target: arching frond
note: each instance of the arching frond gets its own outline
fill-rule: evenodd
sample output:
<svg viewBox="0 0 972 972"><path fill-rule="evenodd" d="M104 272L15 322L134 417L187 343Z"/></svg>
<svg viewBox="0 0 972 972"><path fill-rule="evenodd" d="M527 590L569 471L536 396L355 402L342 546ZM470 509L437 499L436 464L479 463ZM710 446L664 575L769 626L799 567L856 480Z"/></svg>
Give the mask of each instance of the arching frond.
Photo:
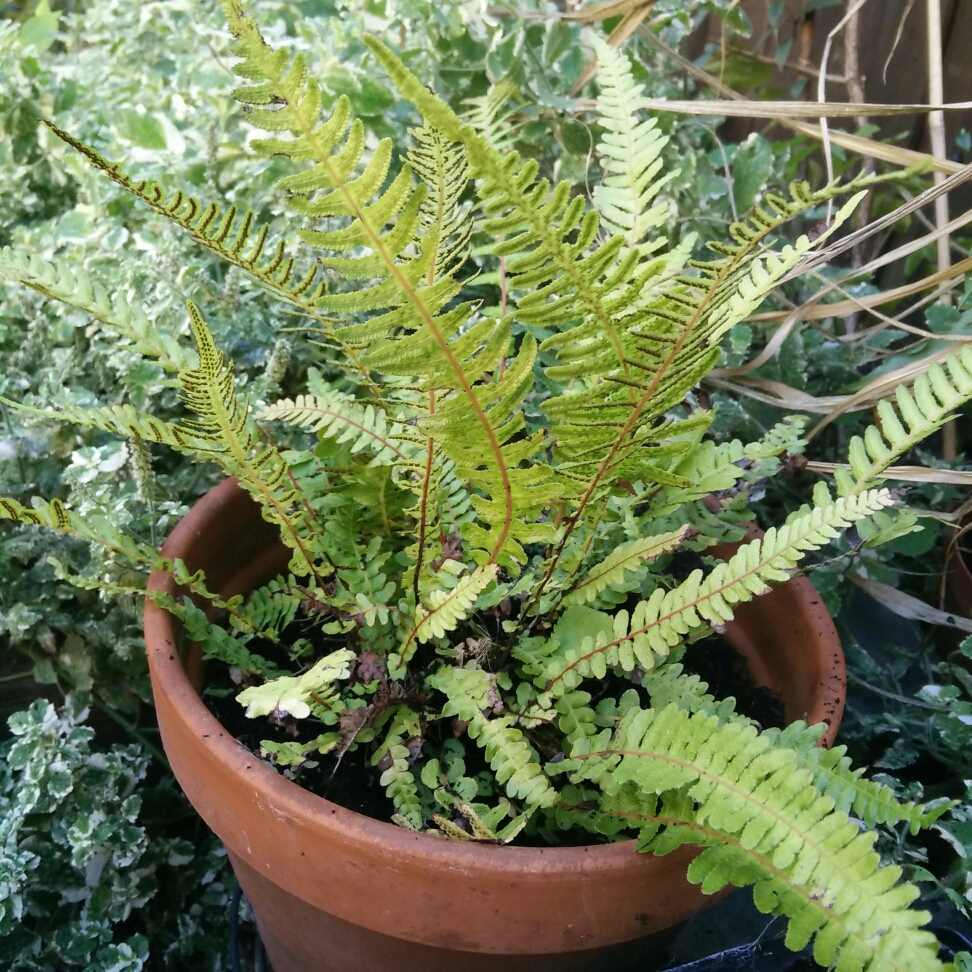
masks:
<svg viewBox="0 0 972 972"><path fill-rule="evenodd" d="M156 359L164 369L171 371L194 364L192 352L182 347L177 340L158 331L138 304L131 305L120 290L112 298L103 282L93 279L83 268L51 263L34 254L23 254L5 246L0 251L0 281L29 287L45 296L86 312L118 335L131 341L131 349Z"/></svg>
<svg viewBox="0 0 972 972"><path fill-rule="evenodd" d="M636 665L647 671L654 667L658 658L664 658L692 632L707 624L718 628L733 618L734 606L766 592L770 584L788 581L792 568L811 550L817 549L836 536L839 530L895 503L888 490L873 490L859 495L840 498L798 517L743 546L727 561L721 562L707 574L698 569L671 591L659 586L649 598L640 602L630 615L625 609L612 616L576 606L567 609L554 632L555 648L529 670L540 691L558 696L576 688L585 677L604 678L608 668L619 665L625 671L632 671ZM589 611L586 624L580 623L579 611Z"/></svg>
<svg viewBox="0 0 972 972"><path fill-rule="evenodd" d="M360 366L355 349L342 343L333 333L333 321L320 311L321 299L327 288L315 261L304 271L298 274L296 259L287 255L284 242L280 241L268 249L269 227L265 224L254 233L255 215L251 209L241 213L231 204L224 213L214 201L206 204L179 189L168 195L162 187L150 181L132 179L115 163L110 162L89 146L49 122L45 122L51 130L115 183L143 202L153 211L179 226L196 243L225 261L239 267L274 294L297 308L320 327L329 339L338 343L351 366L357 371L359 380L375 390L365 369Z"/></svg>
<svg viewBox="0 0 972 972"><path fill-rule="evenodd" d="M916 378L911 388L900 384L895 391L895 406L886 400L879 401L877 407L879 425L870 425L863 436L853 436L848 449L849 469L838 467L836 473L838 491L842 494L857 493L882 480L882 473L929 435L946 423L954 412L972 398L972 348L964 343L958 352L947 356L943 367L934 361Z"/></svg>
<svg viewBox="0 0 972 972"><path fill-rule="evenodd" d="M631 709L615 730L577 740L567 764L574 782L595 781L608 796L633 783L646 797L678 792L688 799L668 800L644 815L642 845L668 851L687 841L708 847L690 866L689 877L710 894L730 883L754 886L754 898L759 909L789 917L787 945L797 950L815 937L814 956L821 965L876 972L939 972L938 943L930 932L919 930L929 915L908 908L919 894L913 885L900 883L901 867L882 867L873 846L876 834L863 832L812 785L812 774L794 758L794 753L749 726L733 722L720 726L716 717L668 706L661 710Z"/></svg>
<svg viewBox="0 0 972 972"><path fill-rule="evenodd" d="M833 800L837 810L857 817L869 827L907 822L910 831L913 835L928 827L952 805L946 799L931 807L909 801L902 803L886 785L865 779L863 767L852 771L850 758L846 756L847 747L842 745L827 750L816 745L824 726L808 727L798 720L783 730L770 729L765 734L772 743L793 750L796 763L803 769L809 770L818 791Z"/></svg>
<svg viewBox="0 0 972 972"><path fill-rule="evenodd" d="M593 602L601 592L620 583L625 573L636 569L642 564L653 560L679 547L689 532L689 527L683 526L679 530L629 541L615 548L605 559L588 570L584 579L576 583L564 599L564 604Z"/></svg>
<svg viewBox="0 0 972 972"><path fill-rule="evenodd" d="M299 576L330 574L330 566L318 563L309 541L314 533L288 477L286 464L275 447L257 448L247 423L248 405L237 396L232 366L226 363L223 353L216 348L213 338L197 307L189 301L190 324L199 356L199 368L180 372L183 402L198 418L181 424L199 445L198 457L216 462L231 476L238 477L241 485L261 503L264 517L279 527L282 541L293 551L289 570Z"/></svg>

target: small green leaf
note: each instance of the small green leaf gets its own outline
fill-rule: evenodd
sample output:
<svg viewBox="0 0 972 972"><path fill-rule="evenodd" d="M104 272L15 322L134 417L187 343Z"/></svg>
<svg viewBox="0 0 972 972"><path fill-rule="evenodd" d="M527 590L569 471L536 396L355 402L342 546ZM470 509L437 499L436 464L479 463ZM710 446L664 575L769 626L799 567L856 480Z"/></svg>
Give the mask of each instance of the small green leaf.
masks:
<svg viewBox="0 0 972 972"><path fill-rule="evenodd" d="M23 49L32 48L37 55L43 54L51 47L57 38L59 20L57 15L50 10L49 0L40 0L33 15L21 26L19 35L20 44Z"/></svg>
<svg viewBox="0 0 972 972"><path fill-rule="evenodd" d="M163 125L155 115L145 113L141 113L133 109L127 109L122 113L118 131L136 146L147 149L156 150L163 150L168 148Z"/></svg>

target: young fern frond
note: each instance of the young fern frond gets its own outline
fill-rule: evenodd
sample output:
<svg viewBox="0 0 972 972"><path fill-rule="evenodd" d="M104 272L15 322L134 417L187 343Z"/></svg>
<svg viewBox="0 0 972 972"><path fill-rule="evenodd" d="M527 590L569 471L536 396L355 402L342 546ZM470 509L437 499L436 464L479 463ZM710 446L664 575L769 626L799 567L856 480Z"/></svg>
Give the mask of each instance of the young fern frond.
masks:
<svg viewBox="0 0 972 972"><path fill-rule="evenodd" d="M156 359L165 370L174 371L194 364L193 353L180 345L176 339L160 333L149 320L139 305L130 305L123 293L119 291L112 300L104 283L93 279L83 268L51 263L33 254L21 254L7 246L0 249L0 281L28 287L49 298L86 312L118 335L131 341L132 350Z"/></svg>
<svg viewBox="0 0 972 972"><path fill-rule="evenodd" d="M564 604L584 604L595 600L600 593L621 583L626 573L635 570L640 566L678 548L691 530L687 525L676 531L640 538L620 544L603 560L589 569L582 580L575 584L563 599Z"/></svg>
<svg viewBox="0 0 972 972"><path fill-rule="evenodd" d="M511 799L523 801L530 810L553 806L559 796L545 773L536 752L519 729L515 727L516 717L508 713L498 714L494 711L501 705L494 684L494 677L480 670L443 666L428 679L428 684L444 694L447 700L442 712L445 717L454 716L468 724L468 733L483 749L491 768Z"/></svg>
<svg viewBox="0 0 972 972"><path fill-rule="evenodd" d="M443 636L456 628L467 615L479 596L497 577L497 568L495 564L482 566L459 580L452 590L432 590L428 596L428 607L420 602L416 605L414 623L404 636L399 652L389 660L389 671L393 676L400 677L419 644Z"/></svg>
<svg viewBox="0 0 972 972"><path fill-rule="evenodd" d="M972 349L966 344L956 353L947 355L943 367L934 361L916 378L911 388L900 384L895 391L895 407L887 400L878 401L877 409L880 425L868 426L863 437L853 436L848 449L849 468L837 466L836 481L839 494L856 494L880 481L883 473L906 453L947 422L953 413L972 398Z"/></svg>
<svg viewBox="0 0 972 972"><path fill-rule="evenodd" d="M586 677L603 678L608 667L619 665L626 671L632 671L636 664L646 671L654 668L657 658L664 658L691 633L708 624L719 628L733 617L734 606L769 591L769 584L787 581L791 571L807 552L819 548L837 535L837 531L896 502L888 490L872 490L856 496L842 497L825 506L819 506L743 546L727 561L720 563L706 575L698 569L677 587L667 591L659 586L647 600L641 601L630 615L623 609L613 617L602 615L607 620L600 632L567 642L566 649L551 654L533 678L538 689L555 697L575 689Z"/></svg>
<svg viewBox="0 0 972 972"><path fill-rule="evenodd" d="M711 894L728 884L753 885L757 908L789 917L787 945L797 951L815 936L814 958L821 964L855 972L937 972L942 969L934 934L920 930L928 914L908 909L919 893L913 885L899 884L900 866L880 867L880 856L872 849L876 834L864 832L812 785L812 774L794 759L795 754L749 726L734 722L720 726L717 717L690 713L672 704L661 710L630 709L613 732L577 740L565 767L575 783L595 781L609 797L631 783L648 797L680 791L689 800L669 800L660 815L646 814L646 831L641 846L667 852L684 842L701 843L708 847L689 867L689 876Z"/></svg>
<svg viewBox="0 0 972 972"><path fill-rule="evenodd" d="M465 151L462 147L448 141L438 130L426 123L422 128L408 130L417 144L409 150L406 158L429 191L418 213L427 235L434 235L436 256L428 271L428 284L432 285L443 276L449 275L464 262L468 253L472 224L467 208L462 206L461 198L469 179L469 166Z"/></svg>
<svg viewBox="0 0 972 972"><path fill-rule="evenodd" d="M519 104L515 103L520 97L520 89L511 77L507 76L491 86L485 95L468 99L463 103L469 108L463 117L483 138L487 144L498 152L509 151L516 136L518 127L511 121L519 110Z"/></svg>
<svg viewBox="0 0 972 972"><path fill-rule="evenodd" d="M637 247L644 255L664 244L664 237L649 243L645 238L648 233L665 224L668 218L668 206L663 203L652 207L652 202L663 186L678 175L678 169L671 170L658 178L663 168L661 153L669 140L659 131L656 119L638 120L647 102L643 87L634 81L628 57L593 33L589 35L597 56L600 91L597 102L598 120L605 133L596 147L604 174L600 184L593 189L593 201L604 225L610 232L622 236L630 247Z"/></svg>
<svg viewBox="0 0 972 972"><path fill-rule="evenodd" d="M386 413L369 403L363 404L335 395L298 395L295 400L283 399L264 409L256 416L258 420L279 421L316 433L322 438L331 438L340 443L352 442L352 454L367 451L373 454L373 464L388 464L411 468L417 464L422 443L420 437L399 422L389 420Z"/></svg>

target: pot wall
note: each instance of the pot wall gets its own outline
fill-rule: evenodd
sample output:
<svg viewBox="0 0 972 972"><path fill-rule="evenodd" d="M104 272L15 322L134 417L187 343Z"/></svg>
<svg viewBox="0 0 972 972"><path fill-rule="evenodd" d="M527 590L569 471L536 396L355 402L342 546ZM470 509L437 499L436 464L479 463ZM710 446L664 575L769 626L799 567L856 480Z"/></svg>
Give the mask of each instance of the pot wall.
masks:
<svg viewBox="0 0 972 972"><path fill-rule="evenodd" d="M514 848L455 843L402 829L355 813L307 792L274 771L227 734L202 703L181 661L181 637L171 615L146 601L145 634L163 744L176 776L191 802L224 844L254 912L276 972L407 971L450 967L564 972L651 967L674 927L711 901L683 876L694 852L688 847L662 858L635 854L632 842L575 848ZM792 581L748 606L777 604L769 614L742 610L726 634L750 660L757 677L780 692L788 718L830 719L829 741L835 735L843 700L843 659L834 627L808 582ZM252 501L230 480L206 495L179 524L162 550L167 557L182 557L190 570L205 569L210 587L225 596L251 589L286 568L287 555ZM177 594L171 575L156 574L149 586ZM789 642L777 641L769 625L782 623Z"/></svg>

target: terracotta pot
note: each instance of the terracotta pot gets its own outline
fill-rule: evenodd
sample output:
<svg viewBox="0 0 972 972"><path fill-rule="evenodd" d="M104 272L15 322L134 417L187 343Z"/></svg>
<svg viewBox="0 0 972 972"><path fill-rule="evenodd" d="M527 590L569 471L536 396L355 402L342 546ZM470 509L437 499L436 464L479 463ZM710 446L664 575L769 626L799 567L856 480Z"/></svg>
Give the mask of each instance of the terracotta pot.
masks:
<svg viewBox="0 0 972 972"><path fill-rule="evenodd" d="M171 615L145 602L146 643L163 743L175 774L193 805L222 841L255 915L275 972L428 972L439 969L563 972L646 970L659 961L677 925L712 901L685 880L685 870L694 853L689 847L664 857L636 854L633 842L573 848L517 848L455 843L408 831L352 812L302 789L259 760L221 727L199 698L198 651L184 668L182 634ZM727 636L749 659L757 678L779 691L788 719L829 720L828 743L836 732L844 697L843 659L836 630L810 584L799 578L743 608ZM285 569L287 555L256 505L230 480L200 499L162 548L166 556L182 558L190 570L204 569L210 586L225 596L249 590ZM177 594L171 575L155 574L149 586Z"/></svg>
<svg viewBox="0 0 972 972"><path fill-rule="evenodd" d="M959 526L963 532L946 547L945 568L949 598L954 606L964 617L968 618L972 609L972 572L960 547L968 545L969 520L965 518Z"/></svg>

